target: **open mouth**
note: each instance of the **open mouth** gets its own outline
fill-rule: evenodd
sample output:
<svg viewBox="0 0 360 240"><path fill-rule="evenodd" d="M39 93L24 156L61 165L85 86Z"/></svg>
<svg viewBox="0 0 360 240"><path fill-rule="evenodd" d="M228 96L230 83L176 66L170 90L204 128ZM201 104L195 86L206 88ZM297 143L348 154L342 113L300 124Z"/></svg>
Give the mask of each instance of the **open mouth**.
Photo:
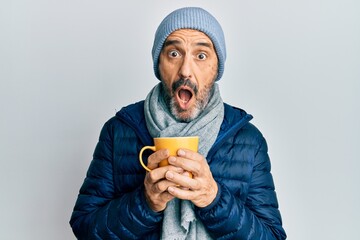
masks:
<svg viewBox="0 0 360 240"><path fill-rule="evenodd" d="M179 104L182 109L187 109L191 100L193 97L193 92L190 88L186 87L182 86L184 87L180 87L177 92L177 99Z"/></svg>
<svg viewBox="0 0 360 240"><path fill-rule="evenodd" d="M183 103L187 103L192 97L192 95L191 91L190 91L186 89L181 89L178 91L178 95L180 99Z"/></svg>

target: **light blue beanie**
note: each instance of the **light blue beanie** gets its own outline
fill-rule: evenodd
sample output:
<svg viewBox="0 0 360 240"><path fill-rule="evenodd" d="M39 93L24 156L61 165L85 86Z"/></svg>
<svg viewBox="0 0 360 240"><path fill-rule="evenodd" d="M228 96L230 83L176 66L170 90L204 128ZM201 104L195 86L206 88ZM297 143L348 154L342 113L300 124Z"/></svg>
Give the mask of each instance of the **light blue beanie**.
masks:
<svg viewBox="0 0 360 240"><path fill-rule="evenodd" d="M173 32L180 29L191 29L198 30L206 34L213 42L218 59L218 73L216 81L222 77L224 69L224 65L226 58L226 51L224 35L221 27L217 20L208 12L201 8L195 7L184 7L186 8L181 8L174 11L164 18L164 19L160 24L156 32L152 50L153 64L155 74L158 79L161 80L158 66L159 60L159 56L166 38Z"/></svg>

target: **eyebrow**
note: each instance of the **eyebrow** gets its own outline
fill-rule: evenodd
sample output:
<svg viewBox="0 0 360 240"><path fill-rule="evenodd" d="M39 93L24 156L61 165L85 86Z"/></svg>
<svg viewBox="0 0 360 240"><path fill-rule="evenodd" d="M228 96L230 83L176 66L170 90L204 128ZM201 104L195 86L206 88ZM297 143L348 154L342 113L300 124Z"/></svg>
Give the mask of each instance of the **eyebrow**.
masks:
<svg viewBox="0 0 360 240"><path fill-rule="evenodd" d="M195 44L199 46L204 46L210 48L212 48L212 45L210 43L206 42L199 42Z"/></svg>
<svg viewBox="0 0 360 240"><path fill-rule="evenodd" d="M166 47L170 45L178 45L182 43L178 40L166 40L164 44L164 47Z"/></svg>
<svg viewBox="0 0 360 240"><path fill-rule="evenodd" d="M166 47L170 45L179 45L182 43L178 40L173 40L169 39L171 40L166 40L164 44L164 47ZM206 42L198 42L194 45L200 46L204 46L210 48L212 48L212 45L210 43Z"/></svg>

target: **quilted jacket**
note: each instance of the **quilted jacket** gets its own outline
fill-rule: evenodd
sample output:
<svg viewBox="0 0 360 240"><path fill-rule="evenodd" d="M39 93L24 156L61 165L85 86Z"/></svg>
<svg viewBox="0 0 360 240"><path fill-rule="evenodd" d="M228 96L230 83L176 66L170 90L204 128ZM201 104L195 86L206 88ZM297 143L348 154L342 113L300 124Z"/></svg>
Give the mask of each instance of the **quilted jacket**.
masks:
<svg viewBox="0 0 360 240"><path fill-rule="evenodd" d="M71 218L70 223L74 233L78 239L159 239L161 230L163 214L154 212L149 208L145 200L143 183L145 171L139 163L138 154L143 145L152 145L153 141L147 130L143 111L145 102L141 101L123 108L112 118L106 122L102 130L88 171L79 193ZM256 127L249 122L252 117L242 110L225 104L225 116L217 139L206 158L219 188L217 196L211 205L204 208L195 208L195 212L214 239L262 240L271 239L285 239L286 235L283 228L273 181L270 171L270 162L267 152L267 145L265 139Z"/></svg>

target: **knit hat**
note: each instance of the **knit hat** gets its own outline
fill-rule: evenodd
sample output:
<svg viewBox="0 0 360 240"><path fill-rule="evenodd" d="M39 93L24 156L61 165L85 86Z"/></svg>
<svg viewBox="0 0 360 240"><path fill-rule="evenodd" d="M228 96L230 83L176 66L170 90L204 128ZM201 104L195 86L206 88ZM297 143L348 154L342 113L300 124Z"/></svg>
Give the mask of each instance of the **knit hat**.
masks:
<svg viewBox="0 0 360 240"><path fill-rule="evenodd" d="M198 30L206 34L211 40L215 48L216 53L218 58L218 73L216 81L222 77L224 69L224 65L226 58L226 51L224 35L221 27L217 20L208 12L201 8L195 7L184 7L186 8L181 8L174 11L164 18L164 19L160 24L156 31L152 51L153 62L153 66L156 77L161 81L158 66L159 60L159 56L166 38L173 32L180 29L191 29Z"/></svg>

